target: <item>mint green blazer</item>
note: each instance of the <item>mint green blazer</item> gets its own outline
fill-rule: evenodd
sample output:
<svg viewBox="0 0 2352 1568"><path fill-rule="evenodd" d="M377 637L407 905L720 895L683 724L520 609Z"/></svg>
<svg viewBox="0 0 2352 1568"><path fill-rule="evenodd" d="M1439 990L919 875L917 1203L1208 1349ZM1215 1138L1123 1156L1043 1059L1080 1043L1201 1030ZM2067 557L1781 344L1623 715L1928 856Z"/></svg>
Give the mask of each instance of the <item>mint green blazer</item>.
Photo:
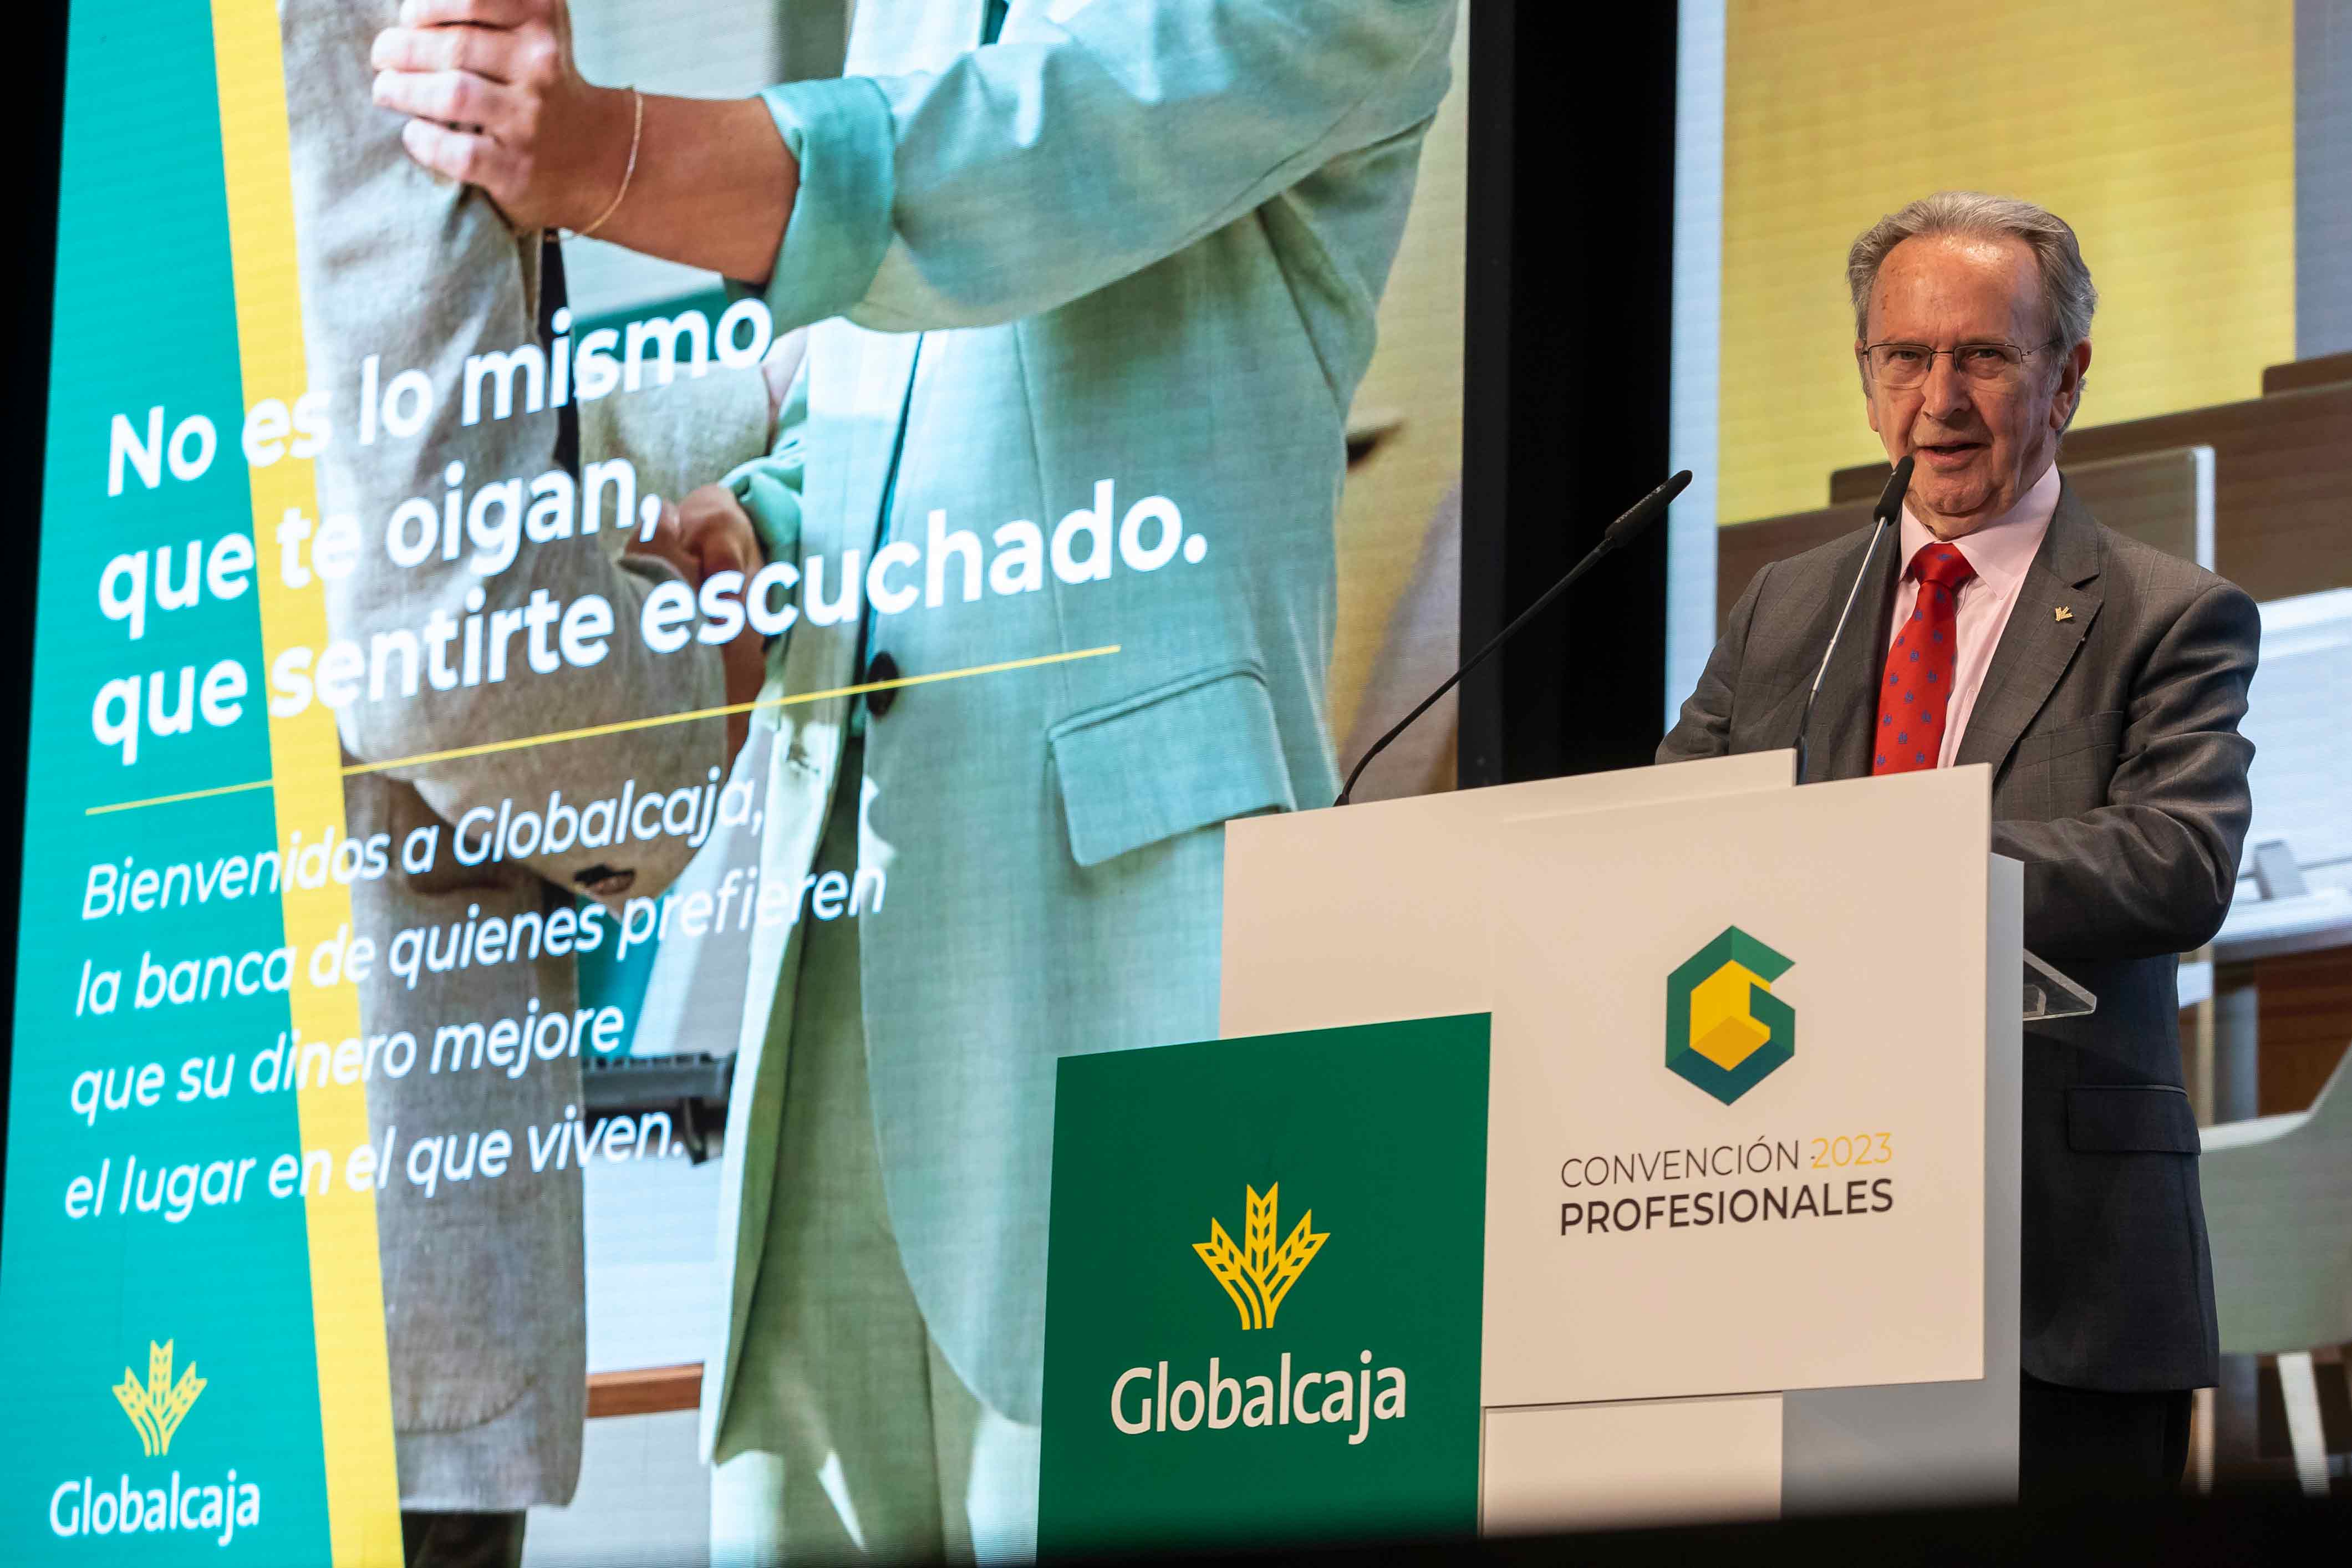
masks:
<svg viewBox="0 0 2352 1568"><path fill-rule="evenodd" d="M1013 5L999 43L979 48L983 0L900 0L858 7L845 78L782 86L766 95L803 181L766 296L779 330L814 324L775 453L733 478L777 560L824 561L825 603L839 596L844 553L901 541L945 562L939 604L871 615L871 647L910 677L1116 645L1094 658L900 689L866 729L861 865L886 870L887 903L863 916L861 977L874 1112L892 1222L932 1337L970 1388L1012 1419L1038 1420L1055 1063L1063 1056L1195 1040L1216 1033L1223 821L1328 803L1338 788L1324 704L1335 601L1333 531L1347 410L1373 346L1376 307L1402 234L1424 133L1447 88L1454 0L1118 0ZM726 1152L727 1331L703 1384L706 1447L726 1415L767 1221L788 1045L787 927L755 945ZM998 531L1018 521L1048 534L1108 485L1114 525L1147 497L1164 498L1203 553L1068 582L1046 563L1035 586L964 600L963 556L929 549L930 532L970 531L994 565ZM763 885L807 874L843 747L849 703L835 697L761 710L776 732L764 803ZM806 696L855 682L861 616L822 626L805 613L772 650L768 696ZM1167 544L1150 507L1135 533L1140 560ZM929 585L924 567L889 575L886 597Z"/></svg>

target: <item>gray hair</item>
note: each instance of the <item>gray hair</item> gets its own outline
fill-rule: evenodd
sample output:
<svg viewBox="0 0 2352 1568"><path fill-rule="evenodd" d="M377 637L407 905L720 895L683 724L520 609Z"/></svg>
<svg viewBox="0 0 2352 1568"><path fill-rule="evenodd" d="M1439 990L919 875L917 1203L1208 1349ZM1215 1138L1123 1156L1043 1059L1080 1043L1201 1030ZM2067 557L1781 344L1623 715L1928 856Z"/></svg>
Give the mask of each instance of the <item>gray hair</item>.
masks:
<svg viewBox="0 0 2352 1568"><path fill-rule="evenodd" d="M1923 197L1884 217L1856 238L1848 254L1847 271L1859 341L1868 340L1868 310L1875 280L1885 258L1903 241L1915 237L1940 236L2020 240L2034 256L2052 337L2067 352L2087 340L2098 297L2072 226L2043 207L2022 200L1968 191L1947 191Z"/></svg>

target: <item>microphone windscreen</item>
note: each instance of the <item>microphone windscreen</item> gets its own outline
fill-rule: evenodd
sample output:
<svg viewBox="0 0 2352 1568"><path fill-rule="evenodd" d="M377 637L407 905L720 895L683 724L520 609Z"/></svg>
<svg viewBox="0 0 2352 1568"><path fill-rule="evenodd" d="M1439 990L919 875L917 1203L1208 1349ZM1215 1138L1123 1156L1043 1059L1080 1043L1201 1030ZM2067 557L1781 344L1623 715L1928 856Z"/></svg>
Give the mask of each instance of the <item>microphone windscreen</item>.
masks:
<svg viewBox="0 0 2352 1568"><path fill-rule="evenodd" d="M1604 534L1604 543L1612 550L1645 528L1665 510L1670 503L1693 481L1693 472L1686 469L1676 472L1613 522Z"/></svg>

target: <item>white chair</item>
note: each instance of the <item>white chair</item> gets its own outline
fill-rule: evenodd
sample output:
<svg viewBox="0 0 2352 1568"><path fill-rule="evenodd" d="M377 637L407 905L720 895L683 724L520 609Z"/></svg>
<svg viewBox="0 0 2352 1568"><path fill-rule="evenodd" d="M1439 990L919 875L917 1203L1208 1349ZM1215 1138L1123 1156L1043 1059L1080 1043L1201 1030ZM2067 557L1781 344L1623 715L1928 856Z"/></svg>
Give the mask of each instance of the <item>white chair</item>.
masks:
<svg viewBox="0 0 2352 1568"><path fill-rule="evenodd" d="M2221 1351L2232 1354L2275 1354L2296 1473L2305 1494L2324 1497L2328 1489L2327 1463L2312 1348L2352 1342L2352 1051L2347 1051L2309 1110L2226 1123L2203 1130L2200 1172L2210 1232Z"/></svg>

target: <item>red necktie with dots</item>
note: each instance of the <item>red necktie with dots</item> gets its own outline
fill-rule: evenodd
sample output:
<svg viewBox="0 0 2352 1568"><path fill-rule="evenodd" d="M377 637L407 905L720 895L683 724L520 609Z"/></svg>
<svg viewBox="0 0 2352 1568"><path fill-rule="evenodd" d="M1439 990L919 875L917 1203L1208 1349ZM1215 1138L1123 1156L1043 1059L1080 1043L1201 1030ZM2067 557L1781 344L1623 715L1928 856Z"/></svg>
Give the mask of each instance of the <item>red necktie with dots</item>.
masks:
<svg viewBox="0 0 2352 1568"><path fill-rule="evenodd" d="M1914 611L1890 645L1884 679L1879 689L1879 720L1874 733L1874 776L1934 768L1946 732L1957 657L1957 603L1961 585L1977 574L1966 557L1950 543L1936 542L1918 552L1910 568L1919 583Z"/></svg>

